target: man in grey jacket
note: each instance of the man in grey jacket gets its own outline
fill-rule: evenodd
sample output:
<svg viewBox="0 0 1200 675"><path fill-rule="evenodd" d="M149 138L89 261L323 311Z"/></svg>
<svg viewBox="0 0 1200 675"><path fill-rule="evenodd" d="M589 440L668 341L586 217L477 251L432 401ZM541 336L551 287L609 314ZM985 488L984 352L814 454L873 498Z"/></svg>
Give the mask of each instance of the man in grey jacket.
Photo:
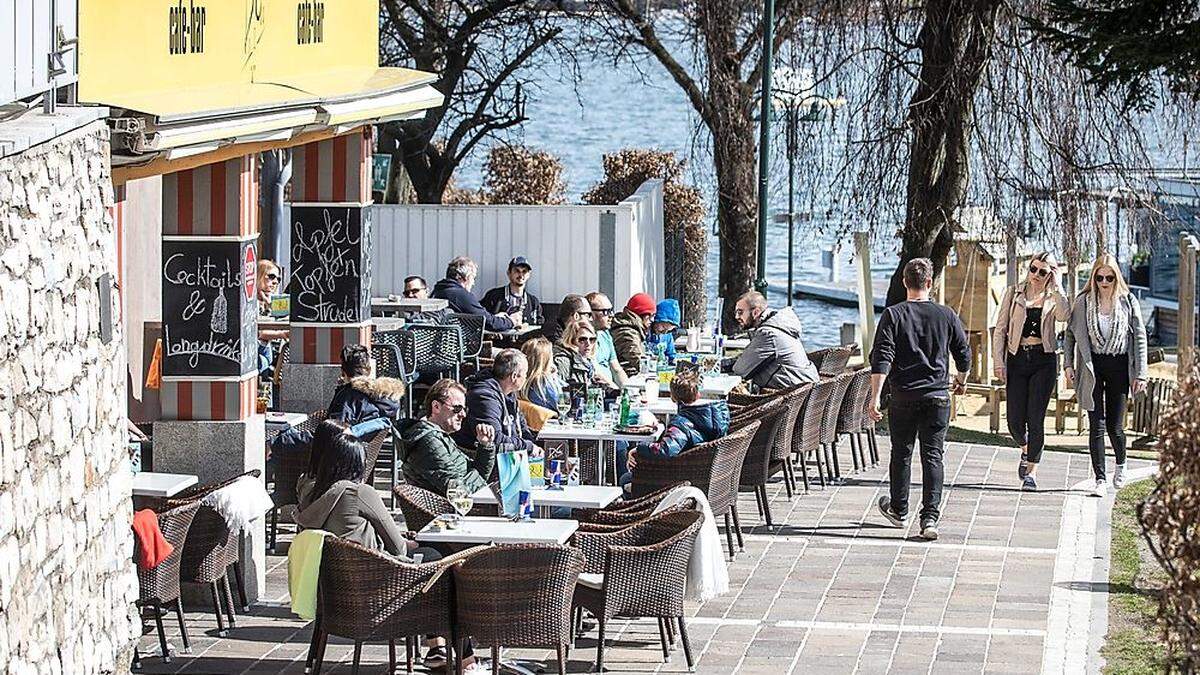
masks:
<svg viewBox="0 0 1200 675"><path fill-rule="evenodd" d="M735 305L735 318L741 327L750 331L750 343L737 359L726 359L722 366L723 371L735 373L762 389L784 389L818 381L818 371L809 359L802 342L800 320L790 307L779 310L770 310L762 293L751 291L741 296Z"/></svg>

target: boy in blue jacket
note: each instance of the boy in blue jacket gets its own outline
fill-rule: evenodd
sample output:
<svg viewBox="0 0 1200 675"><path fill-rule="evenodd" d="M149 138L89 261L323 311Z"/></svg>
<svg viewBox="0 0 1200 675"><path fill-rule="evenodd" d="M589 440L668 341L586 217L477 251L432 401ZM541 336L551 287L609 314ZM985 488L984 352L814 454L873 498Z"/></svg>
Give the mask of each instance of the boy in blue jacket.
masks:
<svg viewBox="0 0 1200 675"><path fill-rule="evenodd" d="M620 484L627 487L631 483L638 456L673 457L697 445L723 437L728 433L730 421L728 405L723 399L697 404L701 382L701 374L692 368L678 370L670 386L671 397L678 405L678 412L674 415L658 440L649 443L643 442L630 450L627 459L628 472L620 479Z"/></svg>
<svg viewBox="0 0 1200 675"><path fill-rule="evenodd" d="M647 338L647 353L651 355L657 355L660 343L669 364L673 364L676 358L675 337L675 330L680 326L681 318L681 310L678 300L668 298L657 303L656 309Z"/></svg>

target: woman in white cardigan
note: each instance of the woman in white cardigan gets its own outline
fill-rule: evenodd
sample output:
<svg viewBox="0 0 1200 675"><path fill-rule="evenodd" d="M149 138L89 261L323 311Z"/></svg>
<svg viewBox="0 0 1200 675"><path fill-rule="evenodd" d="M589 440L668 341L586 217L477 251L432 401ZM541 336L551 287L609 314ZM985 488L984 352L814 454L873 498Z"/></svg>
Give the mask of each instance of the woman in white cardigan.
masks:
<svg viewBox="0 0 1200 675"><path fill-rule="evenodd" d="M1126 442L1123 428L1128 394L1136 395L1145 388L1147 373L1147 338L1139 302L1131 294L1115 258L1109 254L1103 254L1094 262L1089 279L1074 303L1065 341L1065 373L1069 384L1074 385L1080 407L1089 413L1089 445L1095 482L1094 494L1101 497L1108 487L1104 444L1106 431L1117 462L1112 484L1119 489L1125 482Z"/></svg>

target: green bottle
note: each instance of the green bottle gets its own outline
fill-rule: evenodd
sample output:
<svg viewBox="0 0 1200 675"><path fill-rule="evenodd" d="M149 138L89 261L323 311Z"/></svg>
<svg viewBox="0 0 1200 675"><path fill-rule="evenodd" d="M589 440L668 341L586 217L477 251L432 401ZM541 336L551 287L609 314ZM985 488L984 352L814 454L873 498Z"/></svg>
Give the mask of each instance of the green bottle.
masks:
<svg viewBox="0 0 1200 675"><path fill-rule="evenodd" d="M630 407L629 393L627 389L623 389L619 407L619 424L622 426L629 426Z"/></svg>

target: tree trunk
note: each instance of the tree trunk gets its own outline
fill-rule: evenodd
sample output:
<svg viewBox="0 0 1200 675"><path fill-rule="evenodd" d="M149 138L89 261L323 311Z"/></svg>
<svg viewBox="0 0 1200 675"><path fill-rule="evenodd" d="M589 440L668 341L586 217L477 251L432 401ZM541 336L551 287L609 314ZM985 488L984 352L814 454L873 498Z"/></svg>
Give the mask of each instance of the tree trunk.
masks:
<svg viewBox="0 0 1200 675"><path fill-rule="evenodd" d="M974 124L974 96L989 58L998 6L997 0L927 0L924 7L925 19L918 40L922 58L919 82L910 102L909 123L912 129L907 184L907 207L899 263L891 279L887 297L888 306L905 300L902 269L912 258L927 257L933 261L935 275L941 274L954 241L953 224L957 209L963 205L969 182L969 153Z"/></svg>
<svg viewBox="0 0 1200 675"><path fill-rule="evenodd" d="M721 127L712 128L714 142L713 157L717 182L717 216L720 258L719 277L719 294L725 301L722 323L728 330L733 328L733 312L737 298L753 288L756 269L757 244L756 195L757 186L755 173L757 149L752 119L746 114L742 119L730 119Z"/></svg>

